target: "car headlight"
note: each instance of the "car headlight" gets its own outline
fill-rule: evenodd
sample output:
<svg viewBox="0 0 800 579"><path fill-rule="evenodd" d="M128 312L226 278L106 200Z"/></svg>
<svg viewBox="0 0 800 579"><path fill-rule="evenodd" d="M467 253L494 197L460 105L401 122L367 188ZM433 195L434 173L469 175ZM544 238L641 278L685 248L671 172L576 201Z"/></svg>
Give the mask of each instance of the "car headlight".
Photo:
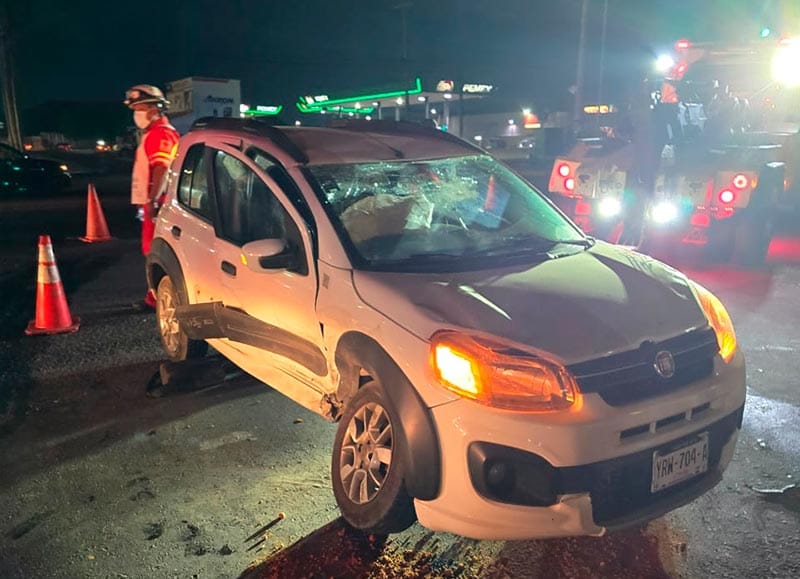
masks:
<svg viewBox="0 0 800 579"><path fill-rule="evenodd" d="M677 205L667 201L663 201L654 205L651 209L650 216L652 220L658 223L667 223L673 221L677 218L679 213Z"/></svg>
<svg viewBox="0 0 800 579"><path fill-rule="evenodd" d="M443 331L434 335L431 341L431 365L437 378L445 387L461 396L497 408L533 412L544 412L566 410L576 402L578 391L574 378L566 368L559 364L517 349L507 344L454 331Z"/></svg>
<svg viewBox="0 0 800 579"><path fill-rule="evenodd" d="M599 202L598 211L601 216L607 218L611 218L620 214L622 210L622 206L620 200L615 197L606 197Z"/></svg>
<svg viewBox="0 0 800 579"><path fill-rule="evenodd" d="M693 281L690 281L690 285L710 325L714 329L717 339L720 355L726 363L731 361L737 349L737 341L732 321L727 311L719 299L707 289Z"/></svg>
<svg viewBox="0 0 800 579"><path fill-rule="evenodd" d="M68 172L69 168L68 165L64 164L60 164L59 167L59 169L63 172Z"/></svg>

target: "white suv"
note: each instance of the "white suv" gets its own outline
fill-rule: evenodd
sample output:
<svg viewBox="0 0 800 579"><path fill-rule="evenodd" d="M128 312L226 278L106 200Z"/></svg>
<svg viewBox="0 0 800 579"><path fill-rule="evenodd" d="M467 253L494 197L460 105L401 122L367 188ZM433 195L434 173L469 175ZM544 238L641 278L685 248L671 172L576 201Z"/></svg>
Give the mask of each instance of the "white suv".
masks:
<svg viewBox="0 0 800 579"><path fill-rule="evenodd" d="M476 538L508 539L593 534L654 518L695 498L717 484L733 453L745 402L745 366L727 311L712 294L673 269L633 251L589 239L534 188L478 148L442 132L418 126L378 121L349 122L333 128L274 127L252 120L217 119L200 122L182 138L147 266L149 285L157 291L157 316L164 348L173 361L205 354L206 342L243 369L305 407L339 423L332 459L333 491L344 518L356 528L378 532L400 531L417 519L426 527Z"/></svg>

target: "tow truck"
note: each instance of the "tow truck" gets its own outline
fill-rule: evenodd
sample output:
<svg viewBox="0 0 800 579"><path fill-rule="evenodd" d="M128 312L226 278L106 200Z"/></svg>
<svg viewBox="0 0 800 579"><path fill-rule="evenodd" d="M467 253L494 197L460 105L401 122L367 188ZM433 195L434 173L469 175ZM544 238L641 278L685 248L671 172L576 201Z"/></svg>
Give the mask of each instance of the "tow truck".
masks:
<svg viewBox="0 0 800 579"><path fill-rule="evenodd" d="M674 98L683 135L661 149L654 194L646 211L643 246L654 251L674 249L678 244L699 254L703 259L755 265L765 260L775 218L782 213L800 209L800 73L794 63L800 59L800 36L775 43L730 47L679 40L671 53L658 59L660 67L667 68L652 93L655 109L666 97ZM596 136L580 140L566 156L555 159L548 185L550 196L585 232L610 241L618 241L626 215L638 143Z"/></svg>

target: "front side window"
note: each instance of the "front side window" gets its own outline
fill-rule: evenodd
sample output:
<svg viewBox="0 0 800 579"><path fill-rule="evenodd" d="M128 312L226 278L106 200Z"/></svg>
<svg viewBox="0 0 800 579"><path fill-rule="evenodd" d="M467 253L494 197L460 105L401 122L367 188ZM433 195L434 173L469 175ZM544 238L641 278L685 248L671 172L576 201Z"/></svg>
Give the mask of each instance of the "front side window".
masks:
<svg viewBox="0 0 800 579"><path fill-rule="evenodd" d="M219 206L222 236L236 245L243 245L249 242L262 239L287 239L286 226L292 220L280 203L259 176L243 162L233 156L217 150L214 154L214 178Z"/></svg>
<svg viewBox="0 0 800 579"><path fill-rule="evenodd" d="M194 145L188 151L181 169L178 185L178 198L180 203L194 212L207 219L212 221L212 207L209 193L205 149L204 145Z"/></svg>
<svg viewBox="0 0 800 579"><path fill-rule="evenodd" d="M406 161L310 166L308 173L356 266L369 269L405 269L445 263L450 267L481 267L503 258L526 258L549 251L557 244L586 245L587 239L533 188L488 155L479 155L424 161Z"/></svg>

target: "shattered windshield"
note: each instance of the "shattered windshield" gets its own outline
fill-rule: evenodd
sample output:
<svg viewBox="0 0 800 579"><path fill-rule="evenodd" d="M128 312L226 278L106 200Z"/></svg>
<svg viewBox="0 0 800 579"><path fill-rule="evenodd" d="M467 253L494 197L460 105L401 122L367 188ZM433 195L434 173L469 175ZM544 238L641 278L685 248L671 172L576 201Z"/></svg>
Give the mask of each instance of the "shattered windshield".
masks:
<svg viewBox="0 0 800 579"><path fill-rule="evenodd" d="M528 258L551 250L557 245L587 246L587 239L534 189L489 156L477 155L424 161L399 161L353 164L312 166L308 169L330 216L357 266L368 268L399 268L439 261L478 263L481 259Z"/></svg>

